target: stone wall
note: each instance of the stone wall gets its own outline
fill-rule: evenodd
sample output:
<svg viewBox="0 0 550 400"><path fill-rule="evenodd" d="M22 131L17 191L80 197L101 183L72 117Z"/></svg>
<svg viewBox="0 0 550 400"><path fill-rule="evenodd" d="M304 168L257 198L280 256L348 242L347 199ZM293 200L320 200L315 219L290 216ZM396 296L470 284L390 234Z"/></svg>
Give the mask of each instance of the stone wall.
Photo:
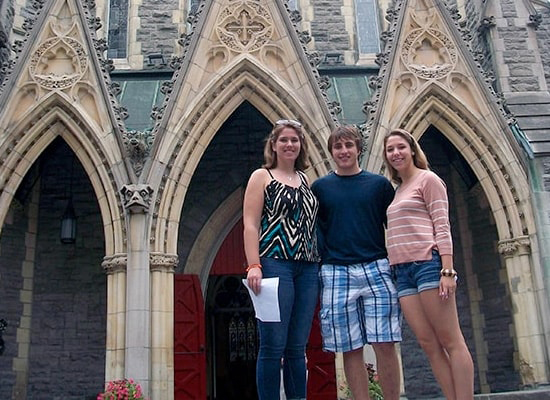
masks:
<svg viewBox="0 0 550 400"><path fill-rule="evenodd" d="M165 55L172 55L175 51L174 47L179 36L178 30L178 26L173 20L173 12L178 9L181 2L177 0L152 0L142 2L139 8L140 27L137 31L137 36L136 40L141 44L141 52L146 60L147 54L157 53L161 53Z"/></svg>
<svg viewBox="0 0 550 400"><path fill-rule="evenodd" d="M541 8L539 12L541 13L542 20L540 25L536 32L538 44L538 46L541 50L540 55L543 66L545 79L548 86L550 86L550 10L545 8Z"/></svg>
<svg viewBox="0 0 550 400"><path fill-rule="evenodd" d="M529 45L528 29L527 26L517 24L518 13L516 9L516 2L512 0L501 0L500 5L502 12L502 18L507 21L506 26L497 26L498 37L503 40L504 48L502 54L503 59L510 76L500 78L507 80L507 91L512 92L518 92L539 91L541 88L535 72L533 69L536 59L532 49Z"/></svg>
<svg viewBox="0 0 550 400"><path fill-rule="evenodd" d="M16 200L11 205L7 220L4 224L0 238L0 292L2 296L0 311L0 318L5 319L8 325L2 336L5 344L5 351L0 357L0 399L11 399L13 385L15 381L15 373L13 369L13 359L17 356L18 346L16 339L20 316L23 311L23 304L19 301L20 291L23 286L23 281L21 271L22 262L25 256L25 237L27 222L26 212L23 206Z"/></svg>
<svg viewBox="0 0 550 400"><path fill-rule="evenodd" d="M351 50L354 46L350 43L349 34L346 30L345 19L342 13L343 2L340 0L324 0L320 1L316 1L312 4L314 12L313 20L311 22L311 33L315 40L315 46L316 50L322 53L333 52L342 52Z"/></svg>
<svg viewBox="0 0 550 400"><path fill-rule="evenodd" d="M41 185L35 260L32 270L32 287L24 287L32 299L32 311L25 310L33 316L29 322L31 347L28 357L28 385L26 398L39 399L94 399L103 387L105 368L106 322L106 276L101 266L105 250L102 224L96 199L89 181L80 165L73 158L67 145L60 140L47 149L39 164L41 173L39 184ZM6 225L1 235L0 282L4 293L0 317L7 318L9 325L5 338L8 346L0 364L0 398L10 398L14 383L13 360L18 354L18 345L16 335L23 310L21 300L22 278L22 265L26 249L25 233L27 225L25 215L14 200L12 204L13 216L13 225ZM59 239L60 219L66 206L71 184L75 209L78 219L76 244L62 244ZM24 181L22 187L29 186Z"/></svg>

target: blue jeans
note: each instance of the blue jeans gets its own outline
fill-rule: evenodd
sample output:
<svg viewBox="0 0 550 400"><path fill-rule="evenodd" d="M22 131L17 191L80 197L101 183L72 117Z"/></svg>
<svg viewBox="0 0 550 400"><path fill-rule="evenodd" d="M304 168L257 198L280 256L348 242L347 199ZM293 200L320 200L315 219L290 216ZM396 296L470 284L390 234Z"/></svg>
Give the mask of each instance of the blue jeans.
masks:
<svg viewBox="0 0 550 400"><path fill-rule="evenodd" d="M280 396L280 378L281 362L283 362L283 375L285 392L287 399L306 399L306 373L305 350L319 293L318 263L284 260L269 258L261 258L263 278L279 277L279 286L278 291L281 322L263 322L258 320L258 325L260 336L260 345L257 363L256 378L259 400L278 400Z"/></svg>

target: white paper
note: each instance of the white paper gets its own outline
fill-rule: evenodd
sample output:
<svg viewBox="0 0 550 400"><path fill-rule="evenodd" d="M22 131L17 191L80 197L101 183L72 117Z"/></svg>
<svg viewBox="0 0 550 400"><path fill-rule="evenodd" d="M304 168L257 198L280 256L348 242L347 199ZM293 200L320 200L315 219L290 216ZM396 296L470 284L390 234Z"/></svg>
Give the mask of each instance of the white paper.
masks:
<svg viewBox="0 0 550 400"><path fill-rule="evenodd" d="M280 313L278 295L279 277L273 278L265 278L261 280L261 288L260 292L257 296L249 286L247 279L242 279L243 283L248 290L254 306L256 318L264 322L280 322Z"/></svg>

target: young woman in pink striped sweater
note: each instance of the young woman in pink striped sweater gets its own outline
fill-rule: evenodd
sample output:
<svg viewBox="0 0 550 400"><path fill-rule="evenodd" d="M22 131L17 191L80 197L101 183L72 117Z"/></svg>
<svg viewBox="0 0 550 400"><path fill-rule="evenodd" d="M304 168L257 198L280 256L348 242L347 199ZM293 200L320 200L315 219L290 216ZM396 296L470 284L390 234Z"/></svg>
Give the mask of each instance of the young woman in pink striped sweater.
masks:
<svg viewBox="0 0 550 400"><path fill-rule="evenodd" d="M474 376L472 359L459 325L455 295L457 274L453 266L453 251L448 212L448 201L445 183L428 168L427 158L414 137L406 130L394 129L384 139L384 158L392 179L398 185L394 199L387 210L387 244L388 258L396 276L398 295L403 314L429 359L434 374L446 398L456 400L473 399Z"/></svg>

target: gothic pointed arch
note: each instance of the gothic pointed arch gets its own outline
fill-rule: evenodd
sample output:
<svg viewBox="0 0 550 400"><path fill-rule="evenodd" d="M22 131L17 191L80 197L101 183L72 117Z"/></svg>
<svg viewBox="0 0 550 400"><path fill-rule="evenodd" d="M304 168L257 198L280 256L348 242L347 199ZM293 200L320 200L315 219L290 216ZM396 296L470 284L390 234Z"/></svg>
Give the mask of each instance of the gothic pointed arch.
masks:
<svg viewBox="0 0 550 400"><path fill-rule="evenodd" d="M228 233L242 216L242 203L244 194L242 189L238 189L231 194L217 209L208 220L201 230L191 250L188 260L190 267L185 272L199 275L204 295L206 293L207 282L211 267L218 251Z"/></svg>
<svg viewBox="0 0 550 400"><path fill-rule="evenodd" d="M0 194L0 204L4 205L0 220L4 220L5 214L17 188L28 170L48 145L57 137L61 137L71 148L87 173L97 197L103 220L106 251L108 255L122 252L124 248L123 238L125 227L121 219L123 214L117 190L118 183L113 173L116 169L108 160L108 151L95 135L93 129L70 103L66 98L57 94L51 94L39 105L26 115L5 135L0 143L0 156L3 161L0 166L0 176L4 183L4 188Z"/></svg>
<svg viewBox="0 0 550 400"><path fill-rule="evenodd" d="M226 119L245 101L250 103L273 123L280 118L294 118L301 121L307 134L311 168L310 173L313 178L328 172L329 166L327 161L330 157L326 152L325 145L328 134L328 127L307 109L308 104L304 104L301 99L296 97L284 81L273 75L254 58L243 57L226 68L217 78L204 88L204 92L197 94L198 101L178 119L172 129L178 135L164 135L158 145L157 153L170 155L164 177L160 185L158 195L162 199L157 202L158 224L153 234L159 250L168 247L162 251L174 252L177 238L175 229L168 232L164 221L168 222L168 226L176 227L185 196L185 192L202 155Z"/></svg>
<svg viewBox="0 0 550 400"><path fill-rule="evenodd" d="M388 133L390 129L399 127L410 131L419 139L431 124L440 130L461 153L472 168L488 197L495 216L500 237L504 240L516 237L522 237L534 233L534 220L527 186L526 173L518 153L512 144L502 139L502 131L494 129L495 119L486 116L484 121L469 107L436 83L432 83L421 93L414 97L404 110L393 115L388 122L387 129L381 127L380 132ZM369 169L382 170L383 135L379 134L372 142Z"/></svg>
<svg viewBox="0 0 550 400"><path fill-rule="evenodd" d="M494 90L478 59L473 56L468 32L459 26L457 8L450 9L442 2L431 0L405 0L394 3L388 14L391 23L390 30L382 35L386 40L386 47L380 58L382 64L379 76L373 83L379 89L373 101L369 104L370 116L366 129L371 133L367 168L383 170L383 138L392 128L404 128L418 138L432 125L447 138L472 168L490 205L490 211L497 227L498 243L496 251L503 257L507 274L507 282L513 304L514 336L518 344L518 357L533 370L540 381L548 381L546 366L548 354L540 351L546 339L541 314L537 313L527 328L522 321L531 309L545 309L543 290L537 286L537 277L542 276L540 261L536 256L538 243L535 217L528 183L525 157L511 128L514 119L506 112L500 97Z"/></svg>

